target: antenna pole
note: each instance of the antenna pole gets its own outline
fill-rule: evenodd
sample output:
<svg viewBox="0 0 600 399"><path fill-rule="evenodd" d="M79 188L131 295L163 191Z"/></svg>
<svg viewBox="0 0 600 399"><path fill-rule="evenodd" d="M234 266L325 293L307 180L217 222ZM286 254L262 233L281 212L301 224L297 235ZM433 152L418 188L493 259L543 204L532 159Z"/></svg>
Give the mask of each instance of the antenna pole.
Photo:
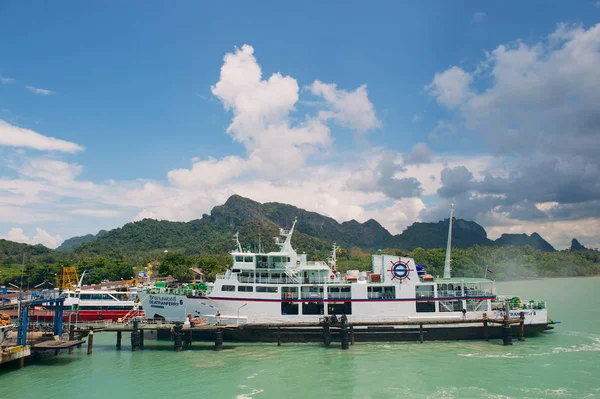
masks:
<svg viewBox="0 0 600 399"><path fill-rule="evenodd" d="M447 244L445 259L444 268L444 279L451 279L451 264L450 266L451 258L450 259L451 251L451 246L452 228L454 208L454 202L450 206L451 210L450 213L449 226Z"/></svg>

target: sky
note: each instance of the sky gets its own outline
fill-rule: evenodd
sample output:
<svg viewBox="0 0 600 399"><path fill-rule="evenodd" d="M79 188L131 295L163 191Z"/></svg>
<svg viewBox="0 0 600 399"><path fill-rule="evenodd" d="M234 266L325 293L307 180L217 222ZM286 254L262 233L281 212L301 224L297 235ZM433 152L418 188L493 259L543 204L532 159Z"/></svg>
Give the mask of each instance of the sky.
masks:
<svg viewBox="0 0 600 399"><path fill-rule="evenodd" d="M588 247L600 247L600 1L487 1L424 1L318 2L67 1L47 2L0 2L0 238L57 248L63 240L147 218L181 221L196 220L235 193L262 202L283 202L333 217L338 221L375 219L395 235L416 221L433 222L449 217L449 204L456 203L455 217L480 222L493 240L503 233L539 233L558 249L568 248L573 237Z"/></svg>

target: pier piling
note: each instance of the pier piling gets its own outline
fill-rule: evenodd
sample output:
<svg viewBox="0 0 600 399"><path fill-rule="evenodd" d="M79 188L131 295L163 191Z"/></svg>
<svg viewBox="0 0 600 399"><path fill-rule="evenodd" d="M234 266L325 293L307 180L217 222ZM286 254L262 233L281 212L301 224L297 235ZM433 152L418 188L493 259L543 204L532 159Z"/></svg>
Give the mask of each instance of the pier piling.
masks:
<svg viewBox="0 0 600 399"><path fill-rule="evenodd" d="M422 343L424 342L423 325L424 324L420 323L419 328L419 342Z"/></svg>
<svg viewBox="0 0 600 399"><path fill-rule="evenodd" d="M353 325L351 325L350 324L349 329L350 344L353 345L354 345L355 340L354 337L354 330Z"/></svg>
<svg viewBox="0 0 600 399"><path fill-rule="evenodd" d="M489 341L488 320L487 322L487 313L484 313L483 316L483 321L484 335L484 339L487 341Z"/></svg>
<svg viewBox="0 0 600 399"><path fill-rule="evenodd" d="M142 351L144 348L144 330L140 330L142 329L136 331L140 332L139 333L139 347Z"/></svg>
<svg viewBox="0 0 600 399"><path fill-rule="evenodd" d="M345 317L343 317L341 321L340 335L341 339L341 347L344 351L345 350L349 349L349 344L347 326Z"/></svg>
<svg viewBox="0 0 600 399"><path fill-rule="evenodd" d="M525 316L524 312L520 312L520 330L519 341L525 341L525 328L524 324Z"/></svg>
<svg viewBox="0 0 600 399"><path fill-rule="evenodd" d="M133 330L131 333L131 345L132 351L139 351L140 349L140 332L137 330Z"/></svg>
<svg viewBox="0 0 600 399"><path fill-rule="evenodd" d="M74 341L75 331L75 325L71 324L69 328L69 339L70 341ZM73 347L71 347L68 349L68 353L71 354L73 353Z"/></svg>
<svg viewBox="0 0 600 399"><path fill-rule="evenodd" d="M174 351L178 352L183 350L182 349L182 330L183 326L180 324L178 324L173 327L174 335Z"/></svg>
<svg viewBox="0 0 600 399"><path fill-rule="evenodd" d="M323 324L323 341L326 346L329 346L331 342L330 329L330 325L328 319L326 319Z"/></svg>
<svg viewBox="0 0 600 399"><path fill-rule="evenodd" d="M277 327L277 346L281 346L281 328L279 327Z"/></svg>
<svg viewBox="0 0 600 399"><path fill-rule="evenodd" d="M191 348L192 344L192 332L190 331L186 331L183 336L184 344L185 347L190 348Z"/></svg>
<svg viewBox="0 0 600 399"><path fill-rule="evenodd" d="M215 344L214 349L215 351L219 351L223 349L223 334L221 330L222 329L217 329L214 334L214 338Z"/></svg>
<svg viewBox="0 0 600 399"><path fill-rule="evenodd" d="M93 340L94 332L92 327L89 332L88 339L87 354L90 355L92 354L93 348Z"/></svg>
<svg viewBox="0 0 600 399"><path fill-rule="evenodd" d="M117 331L117 336L116 349L119 350L121 349L122 343L122 331Z"/></svg>
<svg viewBox="0 0 600 399"><path fill-rule="evenodd" d="M510 321L510 313L509 315L510 308L508 302L509 301L505 301L505 308L504 306L505 311L502 330L503 342L504 345L512 345L512 331Z"/></svg>

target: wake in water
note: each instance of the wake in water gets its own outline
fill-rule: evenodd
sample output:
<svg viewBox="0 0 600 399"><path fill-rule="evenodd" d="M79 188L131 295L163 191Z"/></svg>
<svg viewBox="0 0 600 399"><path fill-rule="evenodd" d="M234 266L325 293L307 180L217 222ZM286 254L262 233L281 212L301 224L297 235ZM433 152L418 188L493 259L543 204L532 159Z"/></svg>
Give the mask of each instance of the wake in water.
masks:
<svg viewBox="0 0 600 399"><path fill-rule="evenodd" d="M479 353L459 353L458 356L476 358L497 358L514 359L527 358L537 356L543 356L554 355L564 353L591 352L600 352L600 337L592 336L589 334L569 334L572 335L582 336L592 341L590 344L586 344L572 345L568 347L555 347L549 352L521 354L517 355L510 352L501 354Z"/></svg>

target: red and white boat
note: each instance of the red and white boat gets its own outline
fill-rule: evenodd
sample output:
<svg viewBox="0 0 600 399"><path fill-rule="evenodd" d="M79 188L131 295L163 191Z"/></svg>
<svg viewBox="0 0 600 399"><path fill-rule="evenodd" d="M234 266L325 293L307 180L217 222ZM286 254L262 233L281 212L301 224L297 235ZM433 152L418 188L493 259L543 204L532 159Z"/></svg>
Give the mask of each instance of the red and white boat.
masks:
<svg viewBox="0 0 600 399"><path fill-rule="evenodd" d="M80 288L85 272L75 288L63 290L62 294L65 298L63 310L63 321L68 322L119 321L124 321L136 317L142 317L144 313L139 303L137 285L128 286L123 289L105 289L108 287L103 287L96 289L89 287ZM48 321L52 321L54 316L54 310L52 306L41 306L30 309L29 320L43 322ZM120 285L117 281L116 285Z"/></svg>

